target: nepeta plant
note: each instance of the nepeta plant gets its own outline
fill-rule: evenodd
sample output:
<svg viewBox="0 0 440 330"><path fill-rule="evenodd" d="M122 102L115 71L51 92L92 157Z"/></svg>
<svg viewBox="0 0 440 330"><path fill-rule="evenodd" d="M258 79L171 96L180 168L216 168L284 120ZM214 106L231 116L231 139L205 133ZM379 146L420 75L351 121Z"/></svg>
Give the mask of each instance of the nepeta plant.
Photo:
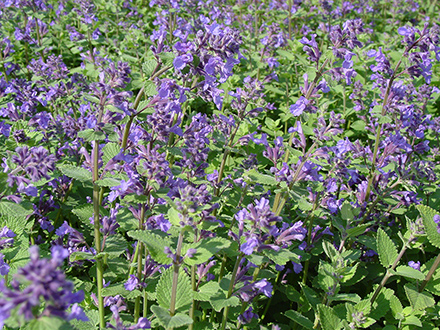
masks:
<svg viewBox="0 0 440 330"><path fill-rule="evenodd" d="M0 4L0 147L3 169L0 175L0 325L6 329L300 329L433 329L438 326L438 265L440 261L438 166L439 149L438 62L440 58L438 4L395 1L176 1L46 1L6 1Z"/></svg>

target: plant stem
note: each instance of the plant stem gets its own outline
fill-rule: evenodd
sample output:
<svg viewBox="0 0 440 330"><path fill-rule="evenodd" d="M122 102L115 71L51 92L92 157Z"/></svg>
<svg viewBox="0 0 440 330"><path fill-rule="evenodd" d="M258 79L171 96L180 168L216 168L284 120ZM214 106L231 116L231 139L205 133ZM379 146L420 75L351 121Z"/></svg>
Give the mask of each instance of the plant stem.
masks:
<svg viewBox="0 0 440 330"><path fill-rule="evenodd" d="M183 228L179 234L178 241L178 242L176 250L176 259L173 265L174 272L173 275L173 279L171 295L170 304L170 315L174 317L176 310L177 288L179 274L180 264L181 251L183 242L184 230Z"/></svg>
<svg viewBox="0 0 440 330"><path fill-rule="evenodd" d="M189 312L189 316L193 319L193 323L188 326L188 330L193 330L194 328L195 318L194 313L195 315L196 305L196 300L193 299L190 311ZM196 276L196 267L194 264L191 268L191 283L193 292L195 292L197 289Z"/></svg>
<svg viewBox="0 0 440 330"><path fill-rule="evenodd" d="M440 253L435 260L429 271L421 285L419 289L419 292L422 292L427 284L429 282L440 263Z"/></svg>
<svg viewBox="0 0 440 330"><path fill-rule="evenodd" d="M235 283L235 281L238 269L241 261L244 255L243 253L239 253L241 254L237 256L237 258L232 274L231 280L229 286L227 297L228 300L232 295ZM227 321L229 312L229 306L226 306L223 311L223 316L222 321L221 330L225 330L226 328Z"/></svg>
<svg viewBox="0 0 440 330"><path fill-rule="evenodd" d="M99 193L100 187L95 183L99 178L98 170L99 156L99 142L95 140L93 147L93 198L94 220L95 247L97 256L101 251L101 239L100 226ZM97 292L99 315L99 322L100 328L105 328L105 322L104 318L105 314L104 307L102 292L103 286L103 264L102 260L100 256L96 257L97 287Z"/></svg>

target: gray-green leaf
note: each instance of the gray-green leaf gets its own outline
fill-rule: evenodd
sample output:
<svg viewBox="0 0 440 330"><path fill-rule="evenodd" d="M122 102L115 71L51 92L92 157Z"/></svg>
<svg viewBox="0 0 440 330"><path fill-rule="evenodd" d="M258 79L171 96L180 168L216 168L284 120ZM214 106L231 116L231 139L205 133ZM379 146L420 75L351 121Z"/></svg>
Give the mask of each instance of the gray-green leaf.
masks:
<svg viewBox="0 0 440 330"><path fill-rule="evenodd" d="M416 207L420 213L422 217L423 222L428 239L431 244L438 248L440 248L440 235L437 230L437 226L435 222L434 221L434 215L439 214L439 213L430 207L429 206L421 205L417 205Z"/></svg>
<svg viewBox="0 0 440 330"><path fill-rule="evenodd" d="M386 232L379 227L377 234L377 247L380 263L386 268L390 267L396 259L398 255L397 248L393 242L386 233Z"/></svg>
<svg viewBox="0 0 440 330"><path fill-rule="evenodd" d="M181 267L178 275L177 290L176 298L175 307L177 311L184 311L189 310L193 300L193 293L189 277L187 275ZM156 295L158 304L162 307L167 309L170 308L173 281L174 267L170 267L162 274L156 288Z"/></svg>

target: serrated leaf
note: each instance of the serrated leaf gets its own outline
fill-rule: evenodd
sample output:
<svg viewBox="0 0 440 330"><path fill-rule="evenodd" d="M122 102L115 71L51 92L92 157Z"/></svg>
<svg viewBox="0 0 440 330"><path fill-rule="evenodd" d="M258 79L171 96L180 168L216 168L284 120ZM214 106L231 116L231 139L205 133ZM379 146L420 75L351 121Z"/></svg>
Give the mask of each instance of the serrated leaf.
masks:
<svg viewBox="0 0 440 330"><path fill-rule="evenodd" d="M325 240L323 240L322 243L323 248L325 253L332 262L339 256L339 253L333 245L333 244Z"/></svg>
<svg viewBox="0 0 440 330"><path fill-rule="evenodd" d="M297 263L300 263L300 257L295 253L287 249L282 249L278 251L270 250L272 249L268 249L262 251L265 256L266 256L276 264L279 265L283 266L287 264L288 262L293 261Z"/></svg>
<svg viewBox="0 0 440 330"><path fill-rule="evenodd" d="M103 154L102 157L103 165L105 166L109 161L120 153L121 149L120 145L116 143L110 142L111 143L107 143L102 149Z"/></svg>
<svg viewBox="0 0 440 330"><path fill-rule="evenodd" d="M351 228L349 228L346 232L349 238L353 238L360 235L364 233L366 229L370 227L370 225L368 224L362 224L362 225Z"/></svg>
<svg viewBox="0 0 440 330"><path fill-rule="evenodd" d="M28 232L31 227L33 222L28 220L28 216L33 213L32 204L24 201L19 204L6 200L0 200L0 218L2 226L7 226L11 230L17 235L21 234L23 232Z"/></svg>
<svg viewBox="0 0 440 330"><path fill-rule="evenodd" d="M175 307L177 311L184 311L189 310L193 300L193 293L189 277L181 267L178 276L177 289L176 296ZM156 288L156 296L158 304L162 307L167 309L170 308L173 281L174 267L170 267L162 273Z"/></svg>
<svg viewBox="0 0 440 330"><path fill-rule="evenodd" d="M383 288L380 292L373 304L372 309L369 315L371 317L376 320L380 319L387 313L390 308L390 302L391 296L395 295L394 294L394 291L388 288ZM373 287L373 291L375 290L377 286ZM373 293L373 292L369 295L370 299Z"/></svg>
<svg viewBox="0 0 440 330"><path fill-rule="evenodd" d="M379 228L377 232L377 250L379 257L380 263L386 268L390 267L394 262L398 256L398 252L396 247L393 242L386 233L383 229Z"/></svg>
<svg viewBox="0 0 440 330"><path fill-rule="evenodd" d="M146 77L151 77L157 65L157 61L155 60L146 60L142 65L142 69Z"/></svg>
<svg viewBox="0 0 440 330"><path fill-rule="evenodd" d="M341 327L341 321L331 307L321 304L320 303L317 307L321 326L323 330L339 330Z"/></svg>
<svg viewBox="0 0 440 330"><path fill-rule="evenodd" d="M425 292L418 292L418 290L413 286L407 283L404 287L406 295L410 303L412 308L416 310L423 310L429 307L431 307L435 305L435 301L434 299L429 293Z"/></svg>
<svg viewBox="0 0 440 330"><path fill-rule="evenodd" d="M153 96L157 94L156 86L154 82L150 81L146 81L144 84L144 92L146 96Z"/></svg>
<svg viewBox="0 0 440 330"><path fill-rule="evenodd" d="M92 310L88 309L90 310L84 310L84 311L86 315L89 319L90 320L85 322L75 319L69 321L75 328L75 330L93 330L97 329L97 325L99 322L99 312L96 310Z"/></svg>
<svg viewBox="0 0 440 330"><path fill-rule="evenodd" d="M126 251L127 247L127 242L122 236L118 234L116 234L109 236L106 240L104 250L105 254L106 253L111 257L117 257Z"/></svg>
<svg viewBox="0 0 440 330"><path fill-rule="evenodd" d="M106 178L99 180L95 181L96 184L101 187L110 187L119 186L121 183L121 181L117 179L113 178Z"/></svg>
<svg viewBox="0 0 440 330"><path fill-rule="evenodd" d="M93 253L79 251L75 251L70 254L69 259L71 262L83 260L94 260L96 259L96 255L91 254Z"/></svg>
<svg viewBox="0 0 440 330"><path fill-rule="evenodd" d="M211 297L218 293L221 289L218 282L214 281L210 281L205 284L199 288L198 292L194 292L194 300L203 301L209 301Z"/></svg>
<svg viewBox="0 0 440 330"><path fill-rule="evenodd" d="M258 183L262 185L267 185L274 186L278 184L278 183L274 177L272 176L260 173L255 170L249 170L245 175L249 177L251 179L256 183Z"/></svg>
<svg viewBox="0 0 440 330"><path fill-rule="evenodd" d="M307 329L313 329L313 322L298 312L294 310L287 310L284 315L289 318L303 327Z"/></svg>
<svg viewBox="0 0 440 330"><path fill-rule="evenodd" d="M184 263L190 266L194 265L198 265L208 261L211 257L220 251L220 250L228 248L230 246L231 242L225 239L220 237L205 239L199 242L194 244L186 245L184 249L182 250L182 254L186 252L190 248L196 249L198 251L190 258L187 257L184 259Z"/></svg>
<svg viewBox="0 0 440 330"><path fill-rule="evenodd" d="M395 317L399 314L397 313L402 313L403 307L399 299L394 295L393 294L390 298L389 303L390 301L390 306L393 316Z"/></svg>
<svg viewBox="0 0 440 330"><path fill-rule="evenodd" d="M397 267L395 272L392 274L410 278L411 278L419 280L424 280L425 276L424 275L421 271L414 269L412 267L404 265L402 265Z"/></svg>
<svg viewBox="0 0 440 330"><path fill-rule="evenodd" d="M153 305L152 307L151 305L151 310L155 315L159 321L162 326L166 329L169 329L176 328L191 324L193 323L193 320L188 316L184 314L180 313L177 314L173 316L171 316L167 310L161 306Z"/></svg>
<svg viewBox="0 0 440 330"><path fill-rule="evenodd" d="M169 222L173 225L179 227L180 227L180 222L182 221L180 217L179 216L180 213L175 209L171 207L172 208L169 208L167 213Z"/></svg>
<svg viewBox="0 0 440 330"><path fill-rule="evenodd" d="M439 213L430 207L429 206L421 205L417 205L416 207L420 213L421 214L426 233L429 241L432 245L438 248L440 248L440 235L437 230L437 226L435 222L434 221L434 215L439 214Z"/></svg>
<svg viewBox="0 0 440 330"><path fill-rule="evenodd" d="M238 297L234 296L230 297L231 298L226 298L226 294L222 291L216 294L210 298L210 303L213 308L218 312L220 312L223 308L228 306L231 307L239 306L240 305L240 301Z"/></svg>
<svg viewBox="0 0 440 330"><path fill-rule="evenodd" d="M172 259L168 257L166 253L164 252L164 248L172 246L171 240L166 237L156 234L150 231L131 231L127 233L131 237L138 240L146 245L149 251L152 258L157 262L161 264L168 264L172 263Z"/></svg>
<svg viewBox="0 0 440 330"><path fill-rule="evenodd" d="M82 182L91 182L92 178L92 173L87 170L87 169L69 164L58 164L57 167L63 174L69 177L79 181Z"/></svg>
<svg viewBox="0 0 440 330"><path fill-rule="evenodd" d="M94 129L87 129L77 133L77 135L79 138L83 138L85 140L89 142L96 141L100 141L105 140L105 133L101 132L102 131L97 131Z"/></svg>
<svg viewBox="0 0 440 330"><path fill-rule="evenodd" d="M313 208L313 204L308 201L305 197L303 197L298 200L298 206L300 210L305 211L311 211Z"/></svg>

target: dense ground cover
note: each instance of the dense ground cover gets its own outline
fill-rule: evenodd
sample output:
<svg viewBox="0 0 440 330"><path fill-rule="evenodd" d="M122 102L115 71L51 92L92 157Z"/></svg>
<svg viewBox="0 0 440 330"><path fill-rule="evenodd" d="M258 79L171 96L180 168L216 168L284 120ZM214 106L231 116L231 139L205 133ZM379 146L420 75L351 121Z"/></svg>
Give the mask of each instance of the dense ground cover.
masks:
<svg viewBox="0 0 440 330"><path fill-rule="evenodd" d="M37 1L11 0L0 2L0 151L3 171L0 175L0 329L180 329L439 329L440 238L439 137L440 128L439 69L440 50L437 1L372 0L368 1L263 0L241 1L134 1Z"/></svg>

